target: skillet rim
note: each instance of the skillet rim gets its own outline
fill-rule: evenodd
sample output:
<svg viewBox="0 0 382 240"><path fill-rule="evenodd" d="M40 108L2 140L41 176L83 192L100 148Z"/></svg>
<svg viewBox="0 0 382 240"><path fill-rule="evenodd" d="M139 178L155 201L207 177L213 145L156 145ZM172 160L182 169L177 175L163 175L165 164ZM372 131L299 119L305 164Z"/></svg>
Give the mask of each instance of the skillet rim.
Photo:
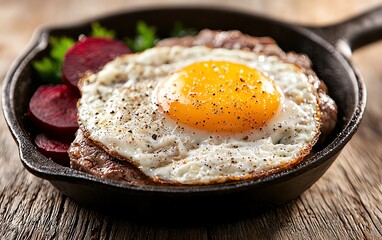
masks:
<svg viewBox="0 0 382 240"><path fill-rule="evenodd" d="M223 190L226 191L236 191L248 188L258 188L274 184L282 181L286 181L304 173L322 164L341 151L355 133L360 124L366 105L366 88L362 77L352 62L343 55L332 45L307 27L302 26L279 21L253 13L235 9L229 9L225 7L209 6L196 7L194 6L167 6L163 7L151 7L131 9L81 21L77 23L65 25L57 26L42 27L36 31L29 45L21 56L15 60L6 76L4 80L2 100L3 110L4 115L9 128L19 148L20 160L29 172L41 178L51 181L76 182L88 184L99 184L120 190L139 191L155 193L172 193L179 194L202 193L210 193ZM15 115L15 101L13 96L19 80L19 74L35 55L47 47L47 41L52 31L61 30L68 30L72 28L77 28L88 25L92 22L97 21L104 21L111 18L117 18L123 15L130 15L134 13L156 11L167 11L169 10L179 10L196 11L200 10L226 13L237 14L270 22L275 25L292 30L315 42L323 48L327 49L338 62L346 69L348 73L352 73L357 86L352 86L357 90L358 98L356 102L355 110L349 122L331 142L311 157L292 168L257 179L209 185L181 186L138 186L125 184L110 180L104 179L59 165L50 160L38 152L29 137L26 130L21 127L20 118ZM41 162L48 165L40 165Z"/></svg>

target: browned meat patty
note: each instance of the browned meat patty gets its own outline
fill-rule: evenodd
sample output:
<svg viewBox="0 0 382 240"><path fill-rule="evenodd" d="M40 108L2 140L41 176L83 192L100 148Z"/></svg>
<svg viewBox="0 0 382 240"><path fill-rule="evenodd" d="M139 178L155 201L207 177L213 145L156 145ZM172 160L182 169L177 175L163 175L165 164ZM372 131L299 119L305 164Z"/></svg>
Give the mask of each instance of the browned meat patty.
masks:
<svg viewBox="0 0 382 240"><path fill-rule="evenodd" d="M299 66L308 77L313 86L316 88L319 96L322 124L321 128L320 143L323 143L333 130L335 127L337 120L337 107L332 98L328 95L328 91L325 83L318 78L311 67L311 63L308 57L302 54L291 52L286 53L279 47L273 39L266 37L253 37L242 33L238 31L216 31L205 29L195 36L189 36L178 38L169 38L161 41L156 45L161 46L172 46L176 45L185 46L197 46L201 45L216 48L238 49L251 51L266 55L274 55L279 57L285 61Z"/></svg>
<svg viewBox="0 0 382 240"><path fill-rule="evenodd" d="M70 159L70 167L74 169L100 177L104 179L108 179L123 182L134 185L154 185L154 183L134 166L126 161L120 161L110 156L110 155L87 138L86 138L81 130L78 130L75 139L72 143L68 151Z"/></svg>
<svg viewBox="0 0 382 240"><path fill-rule="evenodd" d="M171 46L175 45L188 46L192 46L203 45L211 47L221 47L231 49L239 49L251 51L267 55L276 55L288 62L299 66L304 72L317 90L320 101L321 116L323 124L321 128L322 132L320 138L321 143L329 135L334 128L337 121L337 107L335 103L328 95L326 85L321 81L318 78L311 68L311 63L305 55L293 53L294 52L286 53L279 48L273 39L264 37L260 38L246 35L238 31L219 31L203 30L196 36L191 36L180 38L171 38L162 40L157 44L160 46ZM76 137L69 150L70 162L71 168L76 169L103 178L122 182L134 185L158 185L142 173L136 167L129 163L124 161L120 161L112 157L106 152L84 136L82 131L78 130Z"/></svg>

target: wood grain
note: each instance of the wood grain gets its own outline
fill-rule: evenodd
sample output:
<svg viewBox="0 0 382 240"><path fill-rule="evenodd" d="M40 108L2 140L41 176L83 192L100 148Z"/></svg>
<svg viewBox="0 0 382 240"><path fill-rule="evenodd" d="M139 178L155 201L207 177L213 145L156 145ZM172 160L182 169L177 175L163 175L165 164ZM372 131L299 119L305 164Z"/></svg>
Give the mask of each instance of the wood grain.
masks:
<svg viewBox="0 0 382 240"><path fill-rule="evenodd" d="M378 42L354 52L354 61L364 76L368 89L369 100L363 123L355 136L345 148L335 163L319 181L297 199L276 209L256 213L252 216L227 222L220 222L177 224L154 224L142 221L132 221L125 217L109 215L84 208L61 194L46 181L33 176L25 170L19 160L17 148L1 115L0 120L0 239L382 239L382 109L380 104L382 100L382 69L380 65L382 53L382 42ZM159 2L154 0L136 1L111 0L107 1L64 1L24 0L18 1L0 0L0 79L3 79L11 63L25 48L35 28L42 24L58 24L75 22L90 17L134 7L175 4L190 4L189 1L176 1L166 0ZM199 0L190 3L195 4L203 4L233 7L287 21L303 24L327 24L339 21L381 4L382 1L363 1L359 0L339 1L320 0L310 1L296 0L276 1L246 0L242 1L226 0L215 0L207 2Z"/></svg>

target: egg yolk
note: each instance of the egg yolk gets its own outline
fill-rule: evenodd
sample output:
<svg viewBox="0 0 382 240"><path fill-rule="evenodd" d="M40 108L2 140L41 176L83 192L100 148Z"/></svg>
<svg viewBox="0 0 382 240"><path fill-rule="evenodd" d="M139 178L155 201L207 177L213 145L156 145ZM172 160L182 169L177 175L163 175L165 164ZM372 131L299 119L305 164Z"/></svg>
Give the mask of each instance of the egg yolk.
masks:
<svg viewBox="0 0 382 240"><path fill-rule="evenodd" d="M259 71L242 64L223 61L206 61L193 63L168 76L158 88L157 97L157 102L160 108L174 120L192 127L208 131L217 132L237 132L261 128L276 112L280 103L280 94L271 80Z"/></svg>

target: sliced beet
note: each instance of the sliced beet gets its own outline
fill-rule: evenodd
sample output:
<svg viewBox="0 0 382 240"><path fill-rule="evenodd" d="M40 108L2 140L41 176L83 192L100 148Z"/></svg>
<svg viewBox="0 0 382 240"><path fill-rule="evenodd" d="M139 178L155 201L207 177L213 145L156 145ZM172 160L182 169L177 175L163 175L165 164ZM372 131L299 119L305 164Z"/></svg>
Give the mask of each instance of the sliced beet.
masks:
<svg viewBox="0 0 382 240"><path fill-rule="evenodd" d="M78 98L66 85L62 84L60 85L43 85L38 88L32 97L29 103L29 114L28 114L35 124L47 134L57 139L73 139L75 132L78 128L77 117L77 105Z"/></svg>
<svg viewBox="0 0 382 240"><path fill-rule="evenodd" d="M74 46L69 49L65 55L64 60L62 67L62 76L63 82L69 86L73 90L79 93L78 86L79 79L88 71L94 72L100 69L104 65L118 56L124 54L131 53L131 50L122 42L118 41L108 38L96 38L88 37L90 38L85 38L77 42Z"/></svg>
<svg viewBox="0 0 382 240"><path fill-rule="evenodd" d="M57 140L52 139L46 135L44 134L38 134L35 139L35 143L39 151L45 156L50 158L55 162L57 163L65 166L69 166L69 157L67 152L68 148L69 150L70 142L59 141Z"/></svg>

